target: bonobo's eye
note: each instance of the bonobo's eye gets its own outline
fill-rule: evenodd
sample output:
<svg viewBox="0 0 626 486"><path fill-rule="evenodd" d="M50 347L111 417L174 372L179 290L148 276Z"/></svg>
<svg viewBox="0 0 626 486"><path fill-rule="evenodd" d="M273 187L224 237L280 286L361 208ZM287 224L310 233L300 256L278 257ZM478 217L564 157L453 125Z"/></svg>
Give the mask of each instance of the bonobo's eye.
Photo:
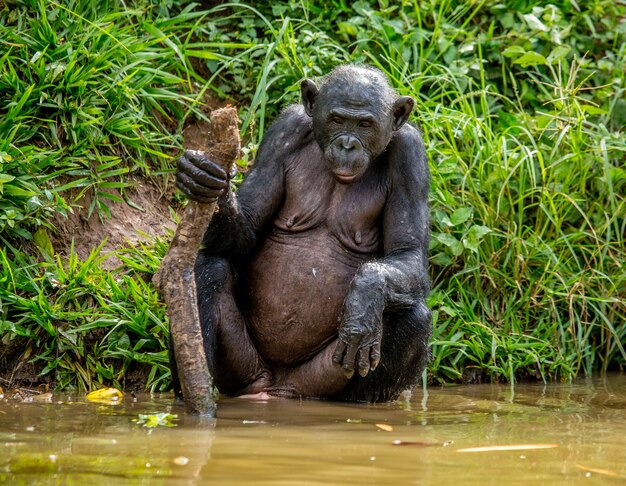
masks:
<svg viewBox="0 0 626 486"><path fill-rule="evenodd" d="M336 115L334 115L330 117L330 122L334 124L341 125L343 124L343 119L340 117Z"/></svg>
<svg viewBox="0 0 626 486"><path fill-rule="evenodd" d="M372 122L368 121L362 121L358 123L359 128L369 128L372 126Z"/></svg>

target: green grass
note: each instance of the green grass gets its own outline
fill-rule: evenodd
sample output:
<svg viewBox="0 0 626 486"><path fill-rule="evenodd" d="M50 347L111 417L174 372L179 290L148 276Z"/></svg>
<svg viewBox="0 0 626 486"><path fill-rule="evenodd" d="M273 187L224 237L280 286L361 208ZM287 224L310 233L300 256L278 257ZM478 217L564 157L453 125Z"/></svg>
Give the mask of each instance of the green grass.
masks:
<svg viewBox="0 0 626 486"><path fill-rule="evenodd" d="M142 362L151 368L150 388L166 388L169 380L164 351L167 333L163 308L148 280L163 255L164 241L128 250L122 267L111 273L99 269L97 251L86 262L51 255L41 263L24 253L29 241L45 249L52 214L68 212L89 191L93 201L90 211L106 217L108 201L123 199L129 175L151 176L164 185L181 142L183 123L202 116L198 104L208 92L241 106L242 132L248 142L243 163L251 160L267 126L286 104L298 101L299 80L320 75L342 62L367 62L383 70L400 92L417 100L414 122L423 129L431 165L431 272L434 286L430 301L435 317L431 379L436 382L470 379L562 379L625 366L626 355L626 4L612 1L534 3L525 1L433 2L343 1L251 3L233 2L205 11L185 1L167 3L169 8L138 0L121 9L113 2L42 2L18 2L16 9L0 11L0 232L4 245L0 275L0 331L5 339L23 339L32 359L62 386L123 382L125 370Z"/></svg>
<svg viewBox="0 0 626 486"><path fill-rule="evenodd" d="M53 372L54 382L61 388L72 386L87 390L106 382L121 388L125 381L125 372L144 364L148 378L146 385L150 390L166 389L169 384L169 359L167 351L168 330L165 309L148 277L155 271L167 245L158 239L154 245L119 250L119 256L127 263L127 269L114 271L103 270L99 264L108 256L101 252L102 245L94 249L86 260L81 261L72 248L67 259L59 257L38 263L19 257L13 260L7 251L0 250L0 259L6 280L2 282L2 311L11 317L0 322L0 332L5 338L22 340L25 344L22 354L37 365L43 377ZM141 258L142 268L134 263L138 254ZM149 257L156 256L152 261L157 263L150 267Z"/></svg>
<svg viewBox="0 0 626 486"><path fill-rule="evenodd" d="M196 57L222 59L215 49L225 44L196 41L191 35L195 28L205 22L206 13L186 8L173 17L163 16L151 2L137 2L136 8L119 8L119 2L73 1L59 3L49 0L19 2L9 10L4 9L0 18L0 98L3 107L0 122L0 154L2 158L3 192L12 199L0 201L7 217L0 224L3 236L30 237L29 229L46 222L53 211L65 212L88 192L93 198L88 212L108 216L108 201L122 201L129 175L157 176L170 169L172 158L180 147L182 122L191 114L199 115L197 85L208 83L190 67Z"/></svg>

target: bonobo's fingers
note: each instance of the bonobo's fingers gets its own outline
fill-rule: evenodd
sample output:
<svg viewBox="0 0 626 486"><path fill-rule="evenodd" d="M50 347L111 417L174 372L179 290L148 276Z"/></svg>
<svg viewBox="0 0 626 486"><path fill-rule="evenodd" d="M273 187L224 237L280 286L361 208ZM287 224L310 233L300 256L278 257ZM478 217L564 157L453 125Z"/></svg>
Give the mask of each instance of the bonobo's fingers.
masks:
<svg viewBox="0 0 626 486"><path fill-rule="evenodd" d="M351 378L354 374L355 371L356 357L358 351L358 347L352 344L348 344L342 365L341 366L347 378Z"/></svg>
<svg viewBox="0 0 626 486"><path fill-rule="evenodd" d="M194 180L194 182L200 186L215 190L222 191L228 186L227 178L221 179L214 177L193 165L184 165L179 162L178 168L180 169L178 173L182 173Z"/></svg>
<svg viewBox="0 0 626 486"><path fill-rule="evenodd" d="M184 155L179 158L177 166L178 170L176 175L177 179L177 185L190 199L205 203L214 201L225 193L228 188L228 180L226 171L207 157L203 152L191 151L187 150Z"/></svg>
<svg viewBox="0 0 626 486"><path fill-rule="evenodd" d="M380 361L381 355L381 344L380 340L374 344L371 348L370 355L370 370L373 371L376 369Z"/></svg>
<svg viewBox="0 0 626 486"><path fill-rule="evenodd" d="M217 163L207 156L204 151L186 150L183 157L187 159L192 164L219 180L226 180L228 176L228 172Z"/></svg>
<svg viewBox="0 0 626 486"><path fill-rule="evenodd" d="M179 158L177 166L179 173L184 173L195 181L198 185L213 189L222 190L227 187L227 174L223 169L212 162L209 159L203 158L190 159L185 156Z"/></svg>
<svg viewBox="0 0 626 486"><path fill-rule="evenodd" d="M359 349L358 354L358 372L361 377L365 377L370 370L370 349L371 348L368 347Z"/></svg>
<svg viewBox="0 0 626 486"><path fill-rule="evenodd" d="M343 357L345 353L347 346L341 339L339 339L336 346L332 359L333 363L338 364L336 365L341 365L343 361Z"/></svg>
<svg viewBox="0 0 626 486"><path fill-rule="evenodd" d="M223 190L218 190L207 188L196 183L193 179L183 172L178 172L176 176L177 177L176 186L189 197L189 199L203 203L206 203L214 201L223 193Z"/></svg>
<svg viewBox="0 0 626 486"><path fill-rule="evenodd" d="M359 349L357 356L358 370L361 377L365 377L370 371L374 371L377 367L380 361L380 342L378 341L371 346L367 346Z"/></svg>
<svg viewBox="0 0 626 486"><path fill-rule="evenodd" d="M354 346L345 343L340 339L337 344L337 346L332 359L334 363L342 367L344 373L348 379L352 377L354 373L355 363L357 348Z"/></svg>

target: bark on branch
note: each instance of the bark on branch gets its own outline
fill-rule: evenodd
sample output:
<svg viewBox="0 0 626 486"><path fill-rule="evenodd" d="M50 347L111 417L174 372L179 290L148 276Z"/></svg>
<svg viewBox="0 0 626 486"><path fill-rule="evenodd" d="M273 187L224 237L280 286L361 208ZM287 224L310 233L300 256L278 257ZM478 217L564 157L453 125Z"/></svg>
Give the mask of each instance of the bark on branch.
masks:
<svg viewBox="0 0 626 486"><path fill-rule="evenodd" d="M158 290L167 304L174 355L176 360L179 378L187 411L198 414L213 414L215 406L212 389L212 377L209 371L205 354L198 310L194 270L195 260L205 232L216 208L216 203L203 204L194 201L190 201L183 214L169 249L153 279ZM236 109L231 107L215 110L211 115L211 123L206 152L211 159L220 164L228 173L240 152L240 142Z"/></svg>

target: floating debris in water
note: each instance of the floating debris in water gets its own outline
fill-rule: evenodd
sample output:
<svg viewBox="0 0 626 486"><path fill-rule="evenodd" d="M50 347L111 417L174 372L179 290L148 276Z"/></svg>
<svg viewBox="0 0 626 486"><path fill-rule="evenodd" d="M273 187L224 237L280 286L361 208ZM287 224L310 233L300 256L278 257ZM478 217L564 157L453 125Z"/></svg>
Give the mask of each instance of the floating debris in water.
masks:
<svg viewBox="0 0 626 486"><path fill-rule="evenodd" d="M139 414L138 419L134 419L133 421L148 428L153 428L161 426L168 427L174 427L178 425L172 422L179 417L178 415L165 412L166 413L148 414Z"/></svg>
<svg viewBox="0 0 626 486"><path fill-rule="evenodd" d="M382 430L388 432L393 432L394 429L393 426L387 424L377 423L376 426L377 427Z"/></svg>
<svg viewBox="0 0 626 486"><path fill-rule="evenodd" d="M48 392L48 388L47 385L37 389L23 388L12 388L5 392L0 386L0 399L7 400L13 400L22 401L23 403L38 402L50 402L52 398L52 393Z"/></svg>
<svg viewBox="0 0 626 486"><path fill-rule="evenodd" d="M119 403L123 398L123 394L120 390L113 388L104 388L90 392L86 396L86 400L93 402L115 405Z"/></svg>
<svg viewBox="0 0 626 486"><path fill-rule="evenodd" d="M428 447L437 446L446 447L454 443L453 441L436 442L428 441L412 441L394 440L391 445L398 446L409 446Z"/></svg>
<svg viewBox="0 0 626 486"><path fill-rule="evenodd" d="M619 474L613 471L605 469L593 468L578 464L575 464L577 468L587 472L588 473L593 473L611 477L619 477Z"/></svg>
<svg viewBox="0 0 626 486"><path fill-rule="evenodd" d="M47 392L49 393L44 393L40 395L36 395L32 397L32 401L35 402L46 402L51 403L53 395L52 394L52 393Z"/></svg>
<svg viewBox="0 0 626 486"><path fill-rule="evenodd" d="M5 442L4 445L6 447L21 447L29 445L29 443L25 442Z"/></svg>
<svg viewBox="0 0 626 486"><path fill-rule="evenodd" d="M487 446L466 448L458 449L457 452L488 452L509 451L532 450L547 449L556 448L559 446L556 444L514 444L512 445L505 445Z"/></svg>
<svg viewBox="0 0 626 486"><path fill-rule="evenodd" d="M190 459L184 456L179 456L175 458L174 457L173 462L174 464L180 466L184 466L188 464Z"/></svg>

